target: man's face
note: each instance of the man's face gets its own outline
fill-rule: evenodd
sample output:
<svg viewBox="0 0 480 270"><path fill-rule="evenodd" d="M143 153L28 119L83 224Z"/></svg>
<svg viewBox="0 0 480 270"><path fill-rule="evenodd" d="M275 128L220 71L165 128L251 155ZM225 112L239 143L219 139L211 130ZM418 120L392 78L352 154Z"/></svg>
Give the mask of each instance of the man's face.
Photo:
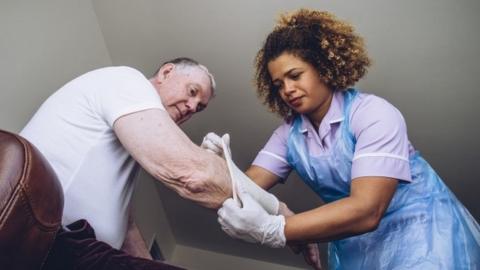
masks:
<svg viewBox="0 0 480 270"><path fill-rule="evenodd" d="M168 64L161 68L159 72L154 79L154 83L160 95L163 104L173 121L180 124L188 120L194 114L201 111L206 108L211 97L212 93L210 79L206 72L200 68L196 67L188 67L176 66L172 64Z"/></svg>

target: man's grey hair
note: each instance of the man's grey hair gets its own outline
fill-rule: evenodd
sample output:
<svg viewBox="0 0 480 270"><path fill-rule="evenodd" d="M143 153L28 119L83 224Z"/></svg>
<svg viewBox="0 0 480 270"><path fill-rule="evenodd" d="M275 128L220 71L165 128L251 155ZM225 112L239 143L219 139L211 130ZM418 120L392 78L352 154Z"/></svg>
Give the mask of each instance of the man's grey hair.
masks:
<svg viewBox="0 0 480 270"><path fill-rule="evenodd" d="M154 76L156 76L162 67L167 64L171 63L178 67L182 68L189 67L198 68L204 71L208 76L210 80L212 95L210 96L214 97L215 95L216 83L214 77L209 71L206 66L203 65L198 62L197 61L187 57L180 57L165 62L161 64L154 74Z"/></svg>

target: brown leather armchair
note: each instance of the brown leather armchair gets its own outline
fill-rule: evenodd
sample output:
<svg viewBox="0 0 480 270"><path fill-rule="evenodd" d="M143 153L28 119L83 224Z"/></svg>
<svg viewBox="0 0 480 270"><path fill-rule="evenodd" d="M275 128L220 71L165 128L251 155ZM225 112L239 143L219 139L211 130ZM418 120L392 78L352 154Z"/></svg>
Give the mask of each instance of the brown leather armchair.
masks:
<svg viewBox="0 0 480 270"><path fill-rule="evenodd" d="M57 232L61 225L61 219L63 208L63 194L61 186L53 170L39 151L31 144L23 138L12 133L0 130L0 268L5 270L10 269L40 269L46 258L55 238Z"/></svg>

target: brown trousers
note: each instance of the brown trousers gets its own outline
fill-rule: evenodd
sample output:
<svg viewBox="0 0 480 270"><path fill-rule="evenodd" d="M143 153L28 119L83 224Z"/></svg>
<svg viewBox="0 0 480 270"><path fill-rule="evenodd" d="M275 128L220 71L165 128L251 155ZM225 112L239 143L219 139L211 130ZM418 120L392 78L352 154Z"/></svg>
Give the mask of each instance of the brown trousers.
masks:
<svg viewBox="0 0 480 270"><path fill-rule="evenodd" d="M58 232L53 246L42 269L43 270L115 270L139 269L148 270L179 270L184 269L164 263L131 256L124 252L113 248L109 245L96 239L94 230L86 220L79 220L67 226L68 230L61 228Z"/></svg>

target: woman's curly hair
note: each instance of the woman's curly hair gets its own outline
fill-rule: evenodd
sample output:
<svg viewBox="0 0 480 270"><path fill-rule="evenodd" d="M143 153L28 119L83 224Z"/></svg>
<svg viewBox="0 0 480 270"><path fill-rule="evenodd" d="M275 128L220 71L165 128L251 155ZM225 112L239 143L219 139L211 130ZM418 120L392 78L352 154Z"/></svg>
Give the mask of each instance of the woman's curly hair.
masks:
<svg viewBox="0 0 480 270"><path fill-rule="evenodd" d="M274 29L268 36L263 46L257 54L255 61L256 72L255 77L255 82L259 96L272 112L277 113L286 119L295 113L283 101L273 85L268 69L268 63L280 56L284 52L292 54L300 58L314 67L323 82L332 90L343 90L353 85L364 76L371 61L368 56L362 38L355 33L351 25L338 19L332 14L327 12L305 9L301 9L290 14L281 15Z"/></svg>

